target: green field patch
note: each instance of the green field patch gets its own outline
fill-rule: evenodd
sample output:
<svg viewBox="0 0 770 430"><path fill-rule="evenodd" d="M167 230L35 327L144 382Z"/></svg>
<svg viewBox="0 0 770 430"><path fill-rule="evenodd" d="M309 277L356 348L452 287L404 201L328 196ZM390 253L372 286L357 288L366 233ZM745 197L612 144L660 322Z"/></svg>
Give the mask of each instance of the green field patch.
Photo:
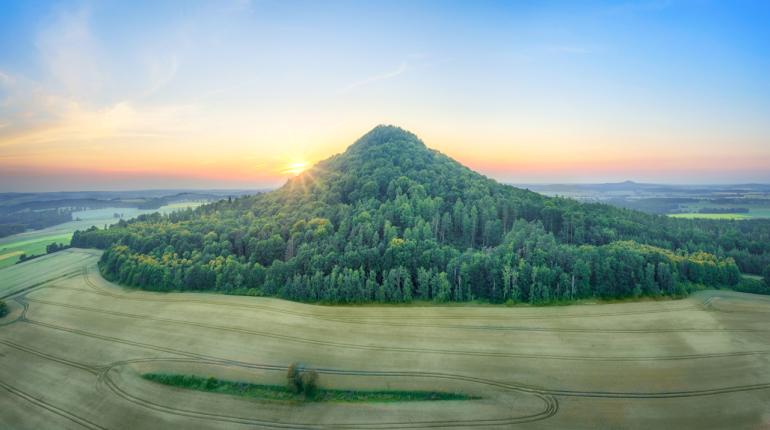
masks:
<svg viewBox="0 0 770 430"><path fill-rule="evenodd" d="M47 245L54 242L69 242L72 236L72 233L64 233L62 234L56 234L43 236L30 239L26 239L26 238L16 241L0 244L0 249L7 249L16 248L20 249L35 246L44 243ZM42 249L45 249L44 245Z"/></svg>
<svg viewBox="0 0 770 430"><path fill-rule="evenodd" d="M21 254L34 255L41 255L46 253L46 246L54 242L68 245L75 230L84 230L92 226L102 227L116 223L121 219L130 219L143 214L148 214L156 212L167 214L178 210L200 206L202 202L176 202L157 209L150 210L131 208L110 207L73 212L73 221L38 230L30 231L0 238L0 269L13 265L18 261ZM116 218L114 214L120 214L123 218Z"/></svg>
<svg viewBox="0 0 770 430"><path fill-rule="evenodd" d="M18 250L16 251L14 251L6 253L0 254L0 260L2 260L23 254L23 252Z"/></svg>
<svg viewBox="0 0 770 430"><path fill-rule="evenodd" d="M73 233L65 233L63 234L57 234L29 239L25 238L14 242L7 242L0 245L0 268L14 265L18 261L21 254L32 255L41 255L46 254L46 246L52 243L59 243L68 245Z"/></svg>
<svg viewBox="0 0 770 430"><path fill-rule="evenodd" d="M166 385L200 391L233 395L257 399L281 401L341 402L399 402L422 401L471 400L480 398L466 394L429 391L412 391L380 390L370 391L327 389L319 387L314 396L310 397L295 393L286 386L278 385L258 384L236 381L223 380L211 377L205 378L193 375L189 375L158 373L141 374L143 379Z"/></svg>
<svg viewBox="0 0 770 430"><path fill-rule="evenodd" d="M752 218L770 218L770 208L766 207L761 207L763 208L750 208L749 212L749 216Z"/></svg>
<svg viewBox="0 0 770 430"><path fill-rule="evenodd" d="M676 214L671 214L668 216L676 218L695 219L709 219L732 220L741 220L754 218L748 214L742 213L717 213L719 214L711 213L678 213Z"/></svg>

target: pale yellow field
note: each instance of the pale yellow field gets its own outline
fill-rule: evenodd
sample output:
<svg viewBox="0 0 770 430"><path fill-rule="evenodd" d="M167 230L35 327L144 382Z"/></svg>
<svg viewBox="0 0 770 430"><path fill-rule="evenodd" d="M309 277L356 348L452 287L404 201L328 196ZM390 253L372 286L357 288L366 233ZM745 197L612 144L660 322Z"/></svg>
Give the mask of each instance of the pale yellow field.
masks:
<svg viewBox="0 0 770 430"><path fill-rule="evenodd" d="M5 296L13 311L0 322L0 429L66 428L115 429L281 428L366 429L407 428L742 428L770 428L770 297L711 290L680 301L531 308L480 307L333 307L299 304L275 299L199 294L160 294L122 289L100 278L96 266L98 251L70 250L0 270L0 296ZM396 403L281 403L173 388L139 378L145 372L185 373L262 383L283 383L286 365L298 361L319 369L321 386L330 388L456 391L479 396L479 400Z"/></svg>

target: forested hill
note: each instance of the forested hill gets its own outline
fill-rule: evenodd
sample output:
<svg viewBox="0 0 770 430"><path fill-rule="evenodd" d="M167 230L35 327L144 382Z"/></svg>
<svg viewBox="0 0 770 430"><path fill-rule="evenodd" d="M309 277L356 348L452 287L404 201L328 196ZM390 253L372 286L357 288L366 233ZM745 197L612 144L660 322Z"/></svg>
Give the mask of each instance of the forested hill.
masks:
<svg viewBox="0 0 770 430"><path fill-rule="evenodd" d="M157 214L121 222L105 230L94 229L74 234L72 246L106 248L99 266L108 279L152 290L208 290L278 296L295 300L341 302L433 300L440 301L489 300L539 303L597 296L611 298L644 295L680 295L696 284L733 285L740 281L739 269L758 274L770 261L770 221L744 221L740 222L672 219L599 204L583 204L569 199L551 198L495 182L426 147L415 135L394 126L378 126L340 154L321 162L273 192L221 202L165 216Z"/></svg>

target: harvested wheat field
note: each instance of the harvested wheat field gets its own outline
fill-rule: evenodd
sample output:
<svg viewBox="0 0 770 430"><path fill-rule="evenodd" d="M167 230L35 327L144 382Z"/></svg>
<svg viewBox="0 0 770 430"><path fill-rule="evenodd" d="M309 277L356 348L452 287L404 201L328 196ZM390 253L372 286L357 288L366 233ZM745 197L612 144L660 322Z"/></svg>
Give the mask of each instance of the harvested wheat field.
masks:
<svg viewBox="0 0 770 430"><path fill-rule="evenodd" d="M98 273L96 251L73 249L0 270L0 290L11 310L0 322L0 428L21 429L60 428L116 429L277 428L287 429L492 428L768 428L770 417L770 298L723 291L702 292L685 300L557 307L337 307L306 305L274 299L187 293L164 294L127 290L105 281ZM464 393L469 399L407 402L304 402L267 400L167 386L141 377L149 373L186 374L259 384L285 384L287 365L296 361L318 370L320 387L338 390L384 390Z"/></svg>

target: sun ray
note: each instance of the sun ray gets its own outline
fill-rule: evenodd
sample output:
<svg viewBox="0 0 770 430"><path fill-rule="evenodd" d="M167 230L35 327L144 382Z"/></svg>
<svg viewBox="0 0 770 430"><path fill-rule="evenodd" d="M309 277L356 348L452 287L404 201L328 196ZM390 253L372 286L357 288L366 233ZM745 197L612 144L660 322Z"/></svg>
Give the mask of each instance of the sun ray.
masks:
<svg viewBox="0 0 770 430"><path fill-rule="evenodd" d="M287 175L296 176L300 174L310 167L306 161L294 161L289 163L281 170L281 174Z"/></svg>

